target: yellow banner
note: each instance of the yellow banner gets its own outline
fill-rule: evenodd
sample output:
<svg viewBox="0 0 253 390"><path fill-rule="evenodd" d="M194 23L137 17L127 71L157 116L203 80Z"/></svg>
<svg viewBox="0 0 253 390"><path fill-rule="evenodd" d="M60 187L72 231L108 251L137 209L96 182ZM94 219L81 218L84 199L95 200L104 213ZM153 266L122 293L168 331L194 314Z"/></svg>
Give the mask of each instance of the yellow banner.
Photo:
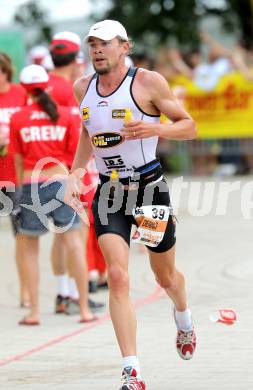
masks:
<svg viewBox="0 0 253 390"><path fill-rule="evenodd" d="M179 98L182 98L185 107L195 120L197 124L199 138L238 138L253 137L253 82L246 80L239 72L234 72L222 77L212 91L204 91L199 88L190 80L183 77L179 77L175 80L174 87L175 91Z"/></svg>

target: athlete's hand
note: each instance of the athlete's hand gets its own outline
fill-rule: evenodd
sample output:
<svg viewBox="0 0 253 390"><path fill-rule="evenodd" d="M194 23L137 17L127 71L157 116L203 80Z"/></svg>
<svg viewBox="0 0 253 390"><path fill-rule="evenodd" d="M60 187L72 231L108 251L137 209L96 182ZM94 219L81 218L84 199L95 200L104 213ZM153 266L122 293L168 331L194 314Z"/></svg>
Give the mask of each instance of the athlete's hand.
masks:
<svg viewBox="0 0 253 390"><path fill-rule="evenodd" d="M128 140L133 140L137 139L148 138L154 136L159 136L159 130L160 124L158 123L150 123L143 121L139 120L141 121L130 121L124 124L124 126L121 131L121 134Z"/></svg>
<svg viewBox="0 0 253 390"><path fill-rule="evenodd" d="M85 169L77 169L67 177L65 190L64 197L64 202L74 209L76 211L83 223L89 227L90 225L88 216L85 210L88 206L88 202L82 202L80 198L80 194L85 193L85 187L82 179L85 173Z"/></svg>
<svg viewBox="0 0 253 390"><path fill-rule="evenodd" d="M73 208L74 210L78 212L83 206L81 201L80 198L83 188L83 183L82 181L83 173L81 169L77 169L67 177L66 182L66 186L64 196L64 202Z"/></svg>

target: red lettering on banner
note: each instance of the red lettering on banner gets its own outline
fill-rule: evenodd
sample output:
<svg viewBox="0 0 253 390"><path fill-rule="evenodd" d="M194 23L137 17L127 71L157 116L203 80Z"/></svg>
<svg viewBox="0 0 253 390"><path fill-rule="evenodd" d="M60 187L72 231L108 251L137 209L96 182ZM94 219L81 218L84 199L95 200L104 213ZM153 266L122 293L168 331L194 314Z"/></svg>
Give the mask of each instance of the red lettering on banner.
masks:
<svg viewBox="0 0 253 390"><path fill-rule="evenodd" d="M218 109L221 103L222 106L220 108L226 111L235 110L233 109L245 110L250 108L250 100L253 95L253 91L241 91L237 90L235 85L229 85L226 89L222 94L212 93L205 96L197 96L189 95L185 97L187 109L191 112L197 111L201 112L208 111L213 112Z"/></svg>
<svg viewBox="0 0 253 390"><path fill-rule="evenodd" d="M252 93L251 91L241 91L241 92L237 90L235 85L233 84L229 84L223 94L224 100L224 109L226 110L241 109L248 109L250 106L250 100Z"/></svg>
<svg viewBox="0 0 253 390"><path fill-rule="evenodd" d="M189 111L194 110L202 111L203 110L208 111L212 111L216 109L218 100L218 96L215 94L209 94L205 96L198 96L186 95L186 99L187 107Z"/></svg>

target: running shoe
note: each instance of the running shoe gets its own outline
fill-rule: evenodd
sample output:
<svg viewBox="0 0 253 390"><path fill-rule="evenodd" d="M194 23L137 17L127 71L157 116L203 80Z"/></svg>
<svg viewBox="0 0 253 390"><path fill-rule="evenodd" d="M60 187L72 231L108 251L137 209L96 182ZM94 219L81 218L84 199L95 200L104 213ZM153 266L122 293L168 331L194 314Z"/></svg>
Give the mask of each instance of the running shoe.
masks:
<svg viewBox="0 0 253 390"><path fill-rule="evenodd" d="M179 329L176 319L175 314L175 309L174 312L174 317L177 328L176 346L177 350L178 353L181 358L185 360L189 360L192 358L196 348L196 336L194 327L190 330L185 330Z"/></svg>
<svg viewBox="0 0 253 390"><path fill-rule="evenodd" d="M122 381L122 385L120 388L120 390L145 390L146 388L144 381L137 379L137 373L135 369L131 367L127 367L123 370L122 374L122 378L121 381Z"/></svg>
<svg viewBox="0 0 253 390"><path fill-rule="evenodd" d="M57 314L64 313L65 311L65 309L69 299L68 297L64 297L61 295L57 295L55 302L55 313Z"/></svg>
<svg viewBox="0 0 253 390"><path fill-rule="evenodd" d="M176 342L177 350L180 357L185 360L189 360L192 358L196 348L196 336L194 328L190 331L178 330Z"/></svg>

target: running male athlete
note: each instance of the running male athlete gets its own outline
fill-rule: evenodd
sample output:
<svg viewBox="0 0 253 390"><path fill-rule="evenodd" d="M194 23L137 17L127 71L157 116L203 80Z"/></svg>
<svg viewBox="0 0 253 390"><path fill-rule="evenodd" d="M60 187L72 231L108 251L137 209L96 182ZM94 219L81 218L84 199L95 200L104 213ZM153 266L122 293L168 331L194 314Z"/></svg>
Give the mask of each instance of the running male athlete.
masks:
<svg viewBox="0 0 253 390"><path fill-rule="evenodd" d="M93 211L97 236L108 267L110 314L123 359L123 369L121 390L146 389L145 384L141 377L139 364L136 354L136 321L133 306L129 296L128 262L131 224L139 225L137 232L132 238L147 243L151 267L157 281L174 303L174 314L178 332L176 344L179 355L186 360L192 358L196 345L196 339L190 311L187 305L184 277L175 267L175 229L172 217L169 213L170 203L168 189L164 190L165 182L160 164L155 155L158 137L162 137L169 140L184 140L193 139L196 135L195 123L177 102L171 92L165 79L157 73L141 69L128 68L125 64L125 56L129 53L130 43L125 29L118 21L106 20L92 26L86 39L90 57L96 72L93 76L83 77L75 82L75 93L79 103L84 125L69 179L69 189L64 199L71 205L71 197L78 197L77 185L81 186L77 176L78 168L85 167L93 150L100 175L100 184L93 202ZM136 220L129 210L128 199L135 193L137 199L132 207ZM170 118L171 122L161 124L159 119L161 112ZM124 119L130 111L134 119L124 124ZM154 191L152 199L146 199L146 189ZM120 205L115 206L114 201L118 196ZM137 191L135 178L138 178L139 189ZM103 214L107 210L106 221ZM112 190L107 191L108 184Z"/></svg>

